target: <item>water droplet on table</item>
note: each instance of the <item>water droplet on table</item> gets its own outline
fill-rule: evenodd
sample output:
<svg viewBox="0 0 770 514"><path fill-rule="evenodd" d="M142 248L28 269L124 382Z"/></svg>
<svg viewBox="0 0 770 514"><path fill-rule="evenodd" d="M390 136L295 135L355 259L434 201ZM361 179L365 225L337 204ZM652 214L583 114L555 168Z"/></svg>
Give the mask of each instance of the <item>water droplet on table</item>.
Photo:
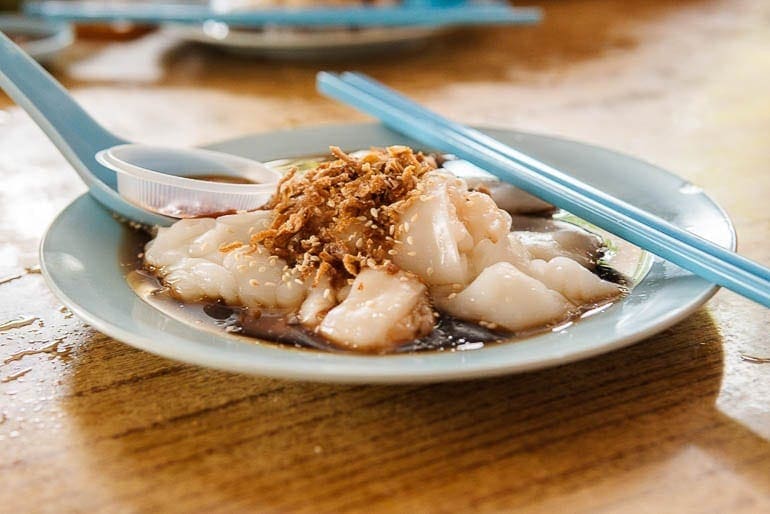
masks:
<svg viewBox="0 0 770 514"><path fill-rule="evenodd" d="M36 316L26 316L22 315L7 321L0 323L0 331L4 331L27 326L31 324L38 319Z"/></svg>
<svg viewBox="0 0 770 514"><path fill-rule="evenodd" d="M740 353L739 355L742 360L747 362L759 364L770 364L770 357L761 357L749 355L748 354Z"/></svg>
<svg viewBox="0 0 770 514"><path fill-rule="evenodd" d="M71 353L72 348L66 348L60 352L60 346L64 340L64 338L59 338L53 342L42 347L34 349L22 350L11 355L2 362L7 365L10 362L19 360L26 356L45 353L52 354L56 356L65 357Z"/></svg>
<svg viewBox="0 0 770 514"><path fill-rule="evenodd" d="M33 370L29 367L22 370L12 374L0 379L0 383L6 383L20 379L22 377Z"/></svg>

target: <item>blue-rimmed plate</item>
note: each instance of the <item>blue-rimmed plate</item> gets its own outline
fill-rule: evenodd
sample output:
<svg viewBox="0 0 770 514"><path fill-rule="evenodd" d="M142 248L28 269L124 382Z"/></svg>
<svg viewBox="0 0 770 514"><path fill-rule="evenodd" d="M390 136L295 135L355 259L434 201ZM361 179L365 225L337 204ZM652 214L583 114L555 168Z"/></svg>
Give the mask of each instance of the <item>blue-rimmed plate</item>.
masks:
<svg viewBox="0 0 770 514"><path fill-rule="evenodd" d="M135 347L173 359L231 371L284 378L334 382L382 383L423 382L472 378L520 372L553 366L597 355L637 342L682 320L711 297L716 287L656 257L628 296L602 312L567 327L512 342L489 345L479 350L371 356L292 349L199 329L168 316L139 298L127 284L119 262L126 229L88 196L82 196L65 209L50 226L41 246L41 267L50 287L68 308L98 330ZM700 190L674 175L642 161L601 148L550 137L503 130L485 130L489 134L555 166L571 171L577 177L730 249L735 249L735 235L731 222L722 209ZM317 127L255 135L212 145L216 149L264 161L324 153L331 143L350 150L376 145L408 144L419 148L419 144L374 124Z"/></svg>
<svg viewBox="0 0 770 514"><path fill-rule="evenodd" d="M74 40L73 30L69 24L60 22L29 18L18 15L0 15L0 30L17 43L25 52L38 61L45 62L55 57L58 53L72 44Z"/></svg>
<svg viewBox="0 0 770 514"><path fill-rule="evenodd" d="M169 25L164 29L167 33L186 41L201 43L212 45L233 53L277 59L295 59L302 60L325 59L344 59L380 53L406 50L423 45L431 38L450 32L452 28L411 26L399 27L378 27L354 29L344 28L320 29L301 29L290 27L273 27L262 29L233 29L223 23L211 21L200 25Z"/></svg>

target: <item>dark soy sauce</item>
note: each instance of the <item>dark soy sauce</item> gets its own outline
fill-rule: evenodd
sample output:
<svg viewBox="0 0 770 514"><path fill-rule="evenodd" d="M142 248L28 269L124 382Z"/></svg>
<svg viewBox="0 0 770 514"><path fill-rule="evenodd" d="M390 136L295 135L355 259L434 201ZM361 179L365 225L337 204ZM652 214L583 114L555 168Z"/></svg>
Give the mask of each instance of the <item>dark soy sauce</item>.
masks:
<svg viewBox="0 0 770 514"><path fill-rule="evenodd" d="M617 284L626 288L630 288L632 284L630 278L612 267L601 263L595 267L594 273L603 280Z"/></svg>
<svg viewBox="0 0 770 514"><path fill-rule="evenodd" d="M441 312L433 330L428 336L403 345L397 349L397 353L403 353L423 351L469 350L481 348L487 344L510 338L515 334L487 328L476 323L462 320Z"/></svg>
<svg viewBox="0 0 770 514"><path fill-rule="evenodd" d="M328 351L336 350L324 338L303 327L290 316L284 313L258 310L252 310L241 307L231 307L218 302L202 304L201 312L210 318L209 322L223 328L226 332L299 348L310 348Z"/></svg>
<svg viewBox="0 0 770 514"><path fill-rule="evenodd" d="M234 184L256 184L260 183L244 177L227 175L209 174L211 175L195 175L184 177L190 179L211 182Z"/></svg>
<svg viewBox="0 0 770 514"><path fill-rule="evenodd" d="M309 348L327 351L342 351L330 344L324 337L292 321L291 316L270 313L254 316L247 313L239 318L238 322L241 329L239 333L248 336L302 348ZM433 331L428 336L408 343L397 348L397 353L453 349L457 347L477 347L483 344L503 339L511 334L491 331L474 323L466 322L445 314L441 314Z"/></svg>

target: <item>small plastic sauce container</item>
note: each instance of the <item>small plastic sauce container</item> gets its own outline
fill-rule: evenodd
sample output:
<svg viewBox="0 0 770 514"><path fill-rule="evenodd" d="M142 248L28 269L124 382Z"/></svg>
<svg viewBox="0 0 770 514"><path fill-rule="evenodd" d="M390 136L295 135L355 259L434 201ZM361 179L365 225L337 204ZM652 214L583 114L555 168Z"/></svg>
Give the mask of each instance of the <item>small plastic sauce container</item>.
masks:
<svg viewBox="0 0 770 514"><path fill-rule="evenodd" d="M101 164L116 172L118 192L122 198L139 207L174 218L211 217L241 211L251 211L264 206L275 192L281 174L256 161L228 154L200 149L174 149L154 147L145 145L120 145L98 153L95 159Z"/></svg>

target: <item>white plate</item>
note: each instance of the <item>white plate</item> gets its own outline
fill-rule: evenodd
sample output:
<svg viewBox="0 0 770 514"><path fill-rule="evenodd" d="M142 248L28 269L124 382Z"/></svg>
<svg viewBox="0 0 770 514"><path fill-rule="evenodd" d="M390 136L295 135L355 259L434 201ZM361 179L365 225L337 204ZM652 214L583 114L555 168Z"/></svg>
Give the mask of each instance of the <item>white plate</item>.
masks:
<svg viewBox="0 0 770 514"><path fill-rule="evenodd" d="M241 30L229 28L226 24L212 21L199 26L183 25L168 25L166 31L183 40L210 44L232 52L281 59L306 59L345 58L387 51L394 51L418 46L430 38L448 32L449 28L429 27L404 27L353 29L302 30L292 28L269 28L265 30Z"/></svg>
<svg viewBox="0 0 770 514"><path fill-rule="evenodd" d="M637 342L678 322L698 308L717 290L714 286L660 259L655 259L647 275L626 298L604 311L557 332L549 332L514 342L489 345L479 350L367 356L293 349L257 342L246 342L227 335L200 330L166 316L139 298L125 282L123 269L118 265L125 228L86 194L71 204L54 220L41 245L41 268L53 292L78 316L107 335L141 349L170 358L225 370L284 378L334 382L389 383L423 382L491 376L544 368L594 356ZM569 171L581 179L689 229L725 247L735 248L735 235L729 218L710 198L680 178L647 163L605 149L549 137L502 130L484 130L490 135L520 148L546 162ZM349 150L376 145L403 144L421 146L376 124L316 127L250 136L211 146L217 149L263 161L323 153L331 143Z"/></svg>
<svg viewBox="0 0 770 514"><path fill-rule="evenodd" d="M29 36L35 39L18 44L23 50L36 60L44 62L53 58L62 50L72 44L74 40L74 35L71 26L65 23L28 18L20 15L0 15L0 31L11 37L18 35Z"/></svg>

